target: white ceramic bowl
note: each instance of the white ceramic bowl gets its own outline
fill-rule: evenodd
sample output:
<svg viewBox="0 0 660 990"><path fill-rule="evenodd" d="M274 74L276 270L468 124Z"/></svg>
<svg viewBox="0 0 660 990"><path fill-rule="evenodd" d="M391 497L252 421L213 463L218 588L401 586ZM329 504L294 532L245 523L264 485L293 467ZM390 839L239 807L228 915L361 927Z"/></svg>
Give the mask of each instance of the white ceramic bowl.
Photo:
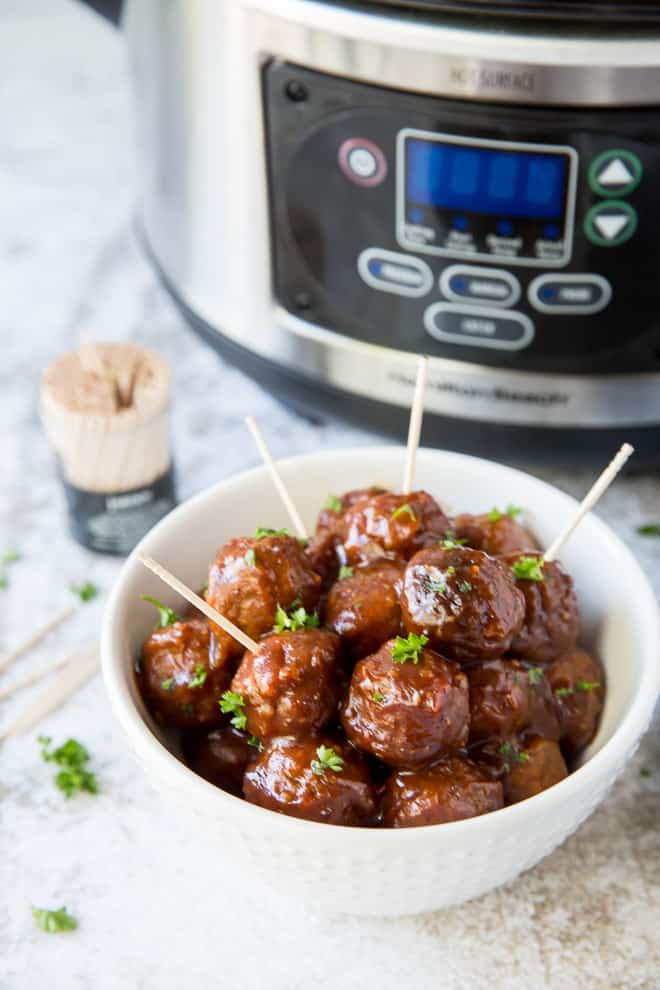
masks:
<svg viewBox="0 0 660 990"><path fill-rule="evenodd" d="M448 824L398 830L343 828L285 817L244 802L210 785L178 760L144 709L131 673L142 643L153 626L153 611L138 601L141 593L152 594L175 606L176 596L132 557L126 561L106 609L102 635L103 672L112 707L147 775L190 819L197 843L205 832L219 872L233 866L261 883L334 912L395 916L431 910L466 901L511 880L550 853L595 809L635 750L649 722L657 695L659 624L655 596L633 556L603 523L592 515L583 521L560 557L575 580L582 614L582 642L600 655L607 670L607 697L602 723L581 767L561 783L526 801L479 818ZM204 585L209 561L218 547L231 536L252 533L257 525L284 526L288 522L263 468L258 468L216 485L177 508L146 536L140 546L193 588ZM432 492L450 511L482 511L513 502L526 508L526 522L546 546L575 510L575 500L525 473L479 459L450 452L422 449L417 458L416 486ZM404 453L399 447L330 451L281 462L281 471L309 527L328 493L379 483L397 489L401 479Z"/></svg>

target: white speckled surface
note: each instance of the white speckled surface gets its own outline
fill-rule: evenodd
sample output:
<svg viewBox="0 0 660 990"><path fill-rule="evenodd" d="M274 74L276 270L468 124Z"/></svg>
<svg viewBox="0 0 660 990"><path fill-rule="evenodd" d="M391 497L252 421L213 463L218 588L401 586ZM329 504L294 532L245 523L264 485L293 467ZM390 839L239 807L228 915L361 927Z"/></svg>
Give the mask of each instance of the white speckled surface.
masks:
<svg viewBox="0 0 660 990"><path fill-rule="evenodd" d="M58 741L75 734L92 750L103 793L66 802L52 784L52 769L40 761L34 733L0 747L0 990L88 990L233 986L279 990L367 986L493 990L528 986L655 990L660 984L660 744L657 720L633 764L603 806L569 842L511 887L455 910L401 921L330 919L259 897L231 880L220 883L194 836L164 815L162 804L133 764L96 678L42 728ZM38 373L53 355L74 343L81 327L90 325L101 338L131 337L160 349L176 366L174 434L182 497L256 461L241 420L250 411L267 423L275 454L370 441L367 435L349 428L300 420L223 362L184 328L133 241L130 220L134 193L127 76L120 38L77 5L63 0L4 0L0 9L0 315L0 432L4 457L0 488L0 550L16 545L23 558L9 569L10 587L0 593L0 649L14 644L36 621L56 611L68 599L67 584L89 578L108 590L119 563L82 551L67 535L62 497L36 417ZM656 585L660 587L660 544L634 535L638 522L660 518L660 480L644 475L623 480L606 496L599 511L637 552ZM95 637L102 601L89 605L13 671L20 675ZM49 937L32 928L30 904L55 907L63 903L81 919L75 934ZM576 495L588 486L589 475L546 470L543 475ZM0 706L0 725L10 718L20 701Z"/></svg>

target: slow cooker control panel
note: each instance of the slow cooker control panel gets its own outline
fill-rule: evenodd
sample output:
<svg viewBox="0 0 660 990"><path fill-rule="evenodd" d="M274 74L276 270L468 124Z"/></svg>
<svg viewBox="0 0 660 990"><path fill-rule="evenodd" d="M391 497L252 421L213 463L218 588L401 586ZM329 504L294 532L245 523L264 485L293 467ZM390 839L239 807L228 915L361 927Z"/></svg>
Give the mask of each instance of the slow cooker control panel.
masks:
<svg viewBox="0 0 660 990"><path fill-rule="evenodd" d="M278 302L295 315L347 336L401 350L434 353L482 363L574 372L639 370L657 358L660 341L660 291L657 271L660 200L651 192L660 167L655 111L597 111L515 108L439 99L371 87L274 61L264 69L264 103L268 137L274 289Z"/></svg>

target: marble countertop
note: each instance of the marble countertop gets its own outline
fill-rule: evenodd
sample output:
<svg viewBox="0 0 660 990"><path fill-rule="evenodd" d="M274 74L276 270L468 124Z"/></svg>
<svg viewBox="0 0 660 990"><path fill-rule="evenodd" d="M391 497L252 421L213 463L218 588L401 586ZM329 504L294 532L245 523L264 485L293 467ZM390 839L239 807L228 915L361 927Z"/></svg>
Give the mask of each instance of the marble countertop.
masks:
<svg viewBox="0 0 660 990"><path fill-rule="evenodd" d="M660 983L660 725L655 722L632 765L600 809L564 846L512 885L464 906L441 913L394 921L326 918L293 903L288 909L212 870L192 833L162 813L161 800L133 762L107 704L99 675L41 727L58 742L73 734L89 746L102 793L66 801L53 784L53 769L40 760L35 731L0 747L0 990L86 990L236 986L274 990L367 986L493 990L528 986L656 990ZM63 498L37 417L36 396L40 372L54 355L75 343L83 327L103 339L133 339L158 348L175 366L174 438L182 498L257 461L241 420L251 412L267 423L275 455L371 442L373 437L349 427L301 420L213 353L185 328L133 239L131 221L135 187L126 56L120 36L78 5L64 0L4 0L0 10L0 340L0 430L4 455L0 496L0 551L15 545L22 558L8 569L9 586L0 592L0 652L67 602L69 583L94 580L102 594L17 666L10 676L20 676L95 638L103 603L120 563L82 550L67 534ZM632 548L660 590L660 542L636 536L638 522L660 518L660 479L644 474L619 481L598 510ZM30 905L57 907L63 903L81 920L78 932L48 937L33 927ZM543 469L539 473L576 495L584 492L589 474ZM27 698L0 705L0 727Z"/></svg>

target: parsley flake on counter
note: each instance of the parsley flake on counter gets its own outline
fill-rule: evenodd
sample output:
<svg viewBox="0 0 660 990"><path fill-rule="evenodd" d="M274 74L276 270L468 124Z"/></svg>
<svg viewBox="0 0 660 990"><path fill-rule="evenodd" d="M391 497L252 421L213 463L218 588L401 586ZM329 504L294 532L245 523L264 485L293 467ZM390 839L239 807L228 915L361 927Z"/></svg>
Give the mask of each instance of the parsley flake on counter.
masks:
<svg viewBox="0 0 660 990"><path fill-rule="evenodd" d="M649 523L638 526L636 531L638 535L656 537L660 537L660 523Z"/></svg>
<svg viewBox="0 0 660 990"><path fill-rule="evenodd" d="M503 765L505 772L509 773L511 769L511 764L523 764L529 762L530 758L528 753L523 750L519 750L510 740L506 740L499 748L500 755L504 758Z"/></svg>
<svg viewBox="0 0 660 990"><path fill-rule="evenodd" d="M537 581L542 581L546 578L543 573L543 567L545 562L542 557L526 556L522 556L511 566L511 571L516 579Z"/></svg>
<svg viewBox="0 0 660 990"><path fill-rule="evenodd" d="M289 614L278 604L277 609L274 630L279 633L286 631L294 631L306 627L312 627L314 628L319 626L319 616L315 613L309 614L303 606L296 608Z"/></svg>
<svg viewBox="0 0 660 990"><path fill-rule="evenodd" d="M147 595L141 595L140 599L148 602L155 606L159 613L159 620L155 628L158 629L167 627L179 621L179 617L175 611L162 603L154 597Z"/></svg>
<svg viewBox="0 0 660 990"><path fill-rule="evenodd" d="M5 589L8 587L9 583L8 579L6 575L0 575L0 589Z"/></svg>
<svg viewBox="0 0 660 990"><path fill-rule="evenodd" d="M527 672L528 680L531 685L535 685L539 684L542 680L544 676L544 672L542 668L538 666L529 668Z"/></svg>
<svg viewBox="0 0 660 990"><path fill-rule="evenodd" d="M249 548L243 557L247 565L252 567L256 566L256 556L254 548Z"/></svg>
<svg viewBox="0 0 660 990"><path fill-rule="evenodd" d="M347 565L342 565L340 568L338 578L339 576L339 580L346 578L352 577L354 572L352 567Z"/></svg>
<svg viewBox="0 0 660 990"><path fill-rule="evenodd" d="M4 565L9 565L17 561L21 558L21 554L14 548L8 548L3 554L0 559L0 563Z"/></svg>
<svg viewBox="0 0 660 990"><path fill-rule="evenodd" d="M244 700L242 694L227 689L222 696L219 702L221 710L224 714L232 714L231 723L236 729L245 730L247 725L247 717L244 708Z"/></svg>
<svg viewBox="0 0 660 990"><path fill-rule="evenodd" d="M391 515L391 519L396 519L404 515L408 515L410 517L411 521L416 522L417 518L410 504L406 503L400 506L393 511Z"/></svg>
<svg viewBox="0 0 660 990"><path fill-rule="evenodd" d="M188 688L195 688L203 686L207 677L207 671L203 665L198 663L195 667L193 676L188 684Z"/></svg>
<svg viewBox="0 0 660 990"><path fill-rule="evenodd" d="M324 745L320 745L317 749L318 760L312 760L311 764L311 768L314 773L318 775L324 775L327 769L336 773L341 772L344 767L344 760L332 747L328 747Z"/></svg>
<svg viewBox="0 0 660 990"><path fill-rule="evenodd" d="M342 504L340 499L334 494L329 494L326 499L324 504L324 508L336 512L341 512L342 508Z"/></svg>
<svg viewBox="0 0 660 990"><path fill-rule="evenodd" d="M640 776L646 778L651 777L652 773L650 769L646 767L642 767L639 772Z"/></svg>
<svg viewBox="0 0 660 990"><path fill-rule="evenodd" d="M81 585L70 585L69 588L70 592L78 596L83 603L90 601L97 597L99 593L98 587L92 581L88 581Z"/></svg>
<svg viewBox="0 0 660 990"><path fill-rule="evenodd" d="M424 635L419 636L411 632L406 638L397 635L392 652L392 658L394 662L402 664L411 660L414 664L418 663L423 649L428 642L428 638Z"/></svg>
<svg viewBox="0 0 660 990"><path fill-rule="evenodd" d="M174 678L171 677L161 681L161 689L167 692L173 691L174 683Z"/></svg>
<svg viewBox="0 0 660 990"><path fill-rule="evenodd" d="M79 791L83 791L95 794L98 790L96 775L85 768L90 758L88 751L76 739L70 739L57 749L50 751L51 737L39 736L38 741L42 747L41 752L42 759L47 762L54 762L62 768L55 777L55 784L68 798Z"/></svg>
<svg viewBox="0 0 660 990"><path fill-rule="evenodd" d="M69 914L67 910L64 906L56 910L43 909L32 906L32 915L36 927L47 933L56 933L75 930L78 926L76 918Z"/></svg>
<svg viewBox="0 0 660 990"><path fill-rule="evenodd" d="M289 531L285 528L275 529L264 527L257 527L255 534L255 539L259 540L265 537L272 536L289 536Z"/></svg>

